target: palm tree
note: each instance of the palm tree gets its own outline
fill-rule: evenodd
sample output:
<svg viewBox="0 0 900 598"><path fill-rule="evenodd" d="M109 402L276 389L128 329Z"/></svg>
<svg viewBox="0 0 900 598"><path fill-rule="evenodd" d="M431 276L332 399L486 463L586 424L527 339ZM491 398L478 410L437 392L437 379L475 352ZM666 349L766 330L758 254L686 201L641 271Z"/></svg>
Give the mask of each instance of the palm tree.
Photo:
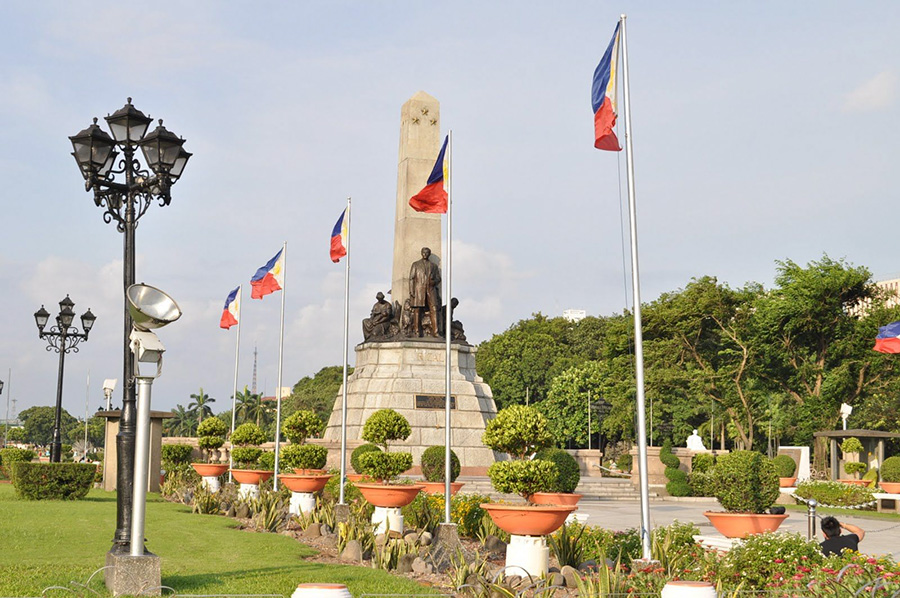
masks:
<svg viewBox="0 0 900 598"><path fill-rule="evenodd" d="M261 396L250 392L245 385L243 392L238 392L235 398L236 406L235 413L236 419L243 423L255 420L258 425L260 413L262 407L261 402Z"/></svg>
<svg viewBox="0 0 900 598"><path fill-rule="evenodd" d="M176 436L189 436L193 435L196 425L196 421L192 412L184 408L182 405L178 404L172 411L174 417L167 421L166 428L169 435Z"/></svg>
<svg viewBox="0 0 900 598"><path fill-rule="evenodd" d="M198 426L202 421L205 416L212 416L213 414L211 407L209 403L215 402L215 399L205 394L201 386L198 394L191 394L190 397L193 401L188 405L188 409L197 414L198 420Z"/></svg>

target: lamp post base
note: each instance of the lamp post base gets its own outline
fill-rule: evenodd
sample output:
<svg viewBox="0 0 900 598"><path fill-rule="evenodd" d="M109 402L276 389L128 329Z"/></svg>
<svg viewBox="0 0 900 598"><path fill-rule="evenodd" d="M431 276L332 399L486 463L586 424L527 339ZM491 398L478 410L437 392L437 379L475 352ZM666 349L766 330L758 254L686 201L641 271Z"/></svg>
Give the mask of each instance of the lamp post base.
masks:
<svg viewBox="0 0 900 598"><path fill-rule="evenodd" d="M118 552L114 549L106 554L105 584L108 590L115 596L161 596L161 557L145 551L143 556L132 556L126 552Z"/></svg>

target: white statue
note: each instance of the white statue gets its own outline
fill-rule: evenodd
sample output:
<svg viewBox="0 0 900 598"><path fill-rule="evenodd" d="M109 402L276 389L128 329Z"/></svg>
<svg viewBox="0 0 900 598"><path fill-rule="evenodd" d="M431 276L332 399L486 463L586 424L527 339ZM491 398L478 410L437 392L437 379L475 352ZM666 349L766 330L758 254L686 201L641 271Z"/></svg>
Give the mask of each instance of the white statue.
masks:
<svg viewBox="0 0 900 598"><path fill-rule="evenodd" d="M706 447L704 446L702 438L699 435L697 429L694 429L692 434L687 438L686 445L689 450L698 451L705 451Z"/></svg>

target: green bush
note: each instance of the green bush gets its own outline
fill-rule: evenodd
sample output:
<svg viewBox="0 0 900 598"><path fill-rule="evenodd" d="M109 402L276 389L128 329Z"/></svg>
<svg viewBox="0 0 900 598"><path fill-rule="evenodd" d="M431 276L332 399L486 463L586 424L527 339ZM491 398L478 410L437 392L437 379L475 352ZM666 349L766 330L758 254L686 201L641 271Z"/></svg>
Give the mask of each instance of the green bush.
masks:
<svg viewBox="0 0 900 598"><path fill-rule="evenodd" d="M325 425L319 417L313 411L307 410L301 410L295 412L285 420L282 426L282 434L293 444L300 445L304 443L307 438L318 435L324 430Z"/></svg>
<svg viewBox="0 0 900 598"><path fill-rule="evenodd" d="M527 500L534 492L547 492L552 491L554 482L558 475L557 465L553 462L538 459L526 460L496 461L488 467L488 475L495 490L501 493L518 494Z"/></svg>
<svg viewBox="0 0 900 598"><path fill-rule="evenodd" d="M482 442L491 449L500 452L506 453L517 459L522 459L529 454L551 445L553 440L546 417L534 408L520 405L512 405L499 411L497 417L487 423L485 431L482 437Z"/></svg>
<svg viewBox="0 0 900 598"><path fill-rule="evenodd" d="M392 409L382 409L372 414L366 421L363 427L362 440L379 445L387 450L388 441L406 440L411 433L411 427L406 418Z"/></svg>
<svg viewBox="0 0 900 598"><path fill-rule="evenodd" d="M328 453L327 448L319 445L309 444L291 444L281 449L280 457L281 461L280 465L289 470L294 469L320 469L324 467L326 463Z"/></svg>
<svg viewBox="0 0 900 598"><path fill-rule="evenodd" d="M22 499L33 500L49 499L54 500L74 500L83 498L93 484L96 471L96 465L84 463L41 463L17 462L13 467L14 471L13 478L17 496Z"/></svg>
<svg viewBox="0 0 900 598"><path fill-rule="evenodd" d="M633 457L628 453L623 453L617 458L615 462L618 469L624 472L630 472L632 468Z"/></svg>
<svg viewBox="0 0 900 598"><path fill-rule="evenodd" d="M672 453L672 444L670 440L665 440L660 450L659 455L660 461L668 468L679 468L681 464L679 458Z"/></svg>
<svg viewBox="0 0 900 598"><path fill-rule="evenodd" d="M867 465L862 462L846 462L844 465L844 469L847 474L852 475L865 472L867 469Z"/></svg>
<svg viewBox="0 0 900 598"><path fill-rule="evenodd" d="M900 482L900 456L893 456L884 460L880 469L880 474L882 481L889 482Z"/></svg>
<svg viewBox="0 0 900 598"><path fill-rule="evenodd" d="M164 469L169 470L174 466L186 465L190 463L193 446L186 444L167 444L161 446L161 459Z"/></svg>
<svg viewBox="0 0 900 598"><path fill-rule="evenodd" d="M720 578L731 578L738 579L754 588L767 588L774 579L789 579L802 568L807 569L821 565L824 560L820 546L816 540L807 540L798 533L766 533L751 535L734 546L724 557L721 564Z"/></svg>
<svg viewBox="0 0 900 598"><path fill-rule="evenodd" d="M755 451L735 451L719 457L713 472L715 488L715 495L726 511L736 512L763 513L774 504L780 494L778 477L770 459Z"/></svg>
<svg viewBox="0 0 900 598"><path fill-rule="evenodd" d="M420 464L421 464L422 474L426 481L433 482L445 482L445 466L446 450L444 446L431 446L422 453ZM451 448L450 455L451 462L450 481L452 482L456 480L460 473L460 461L455 453Z"/></svg>
<svg viewBox="0 0 900 598"><path fill-rule="evenodd" d="M692 460L692 472L708 472L713 469L715 461L713 455L706 453L698 453L693 455Z"/></svg>
<svg viewBox="0 0 900 598"><path fill-rule="evenodd" d="M197 436L202 437L206 436L223 437L228 433L228 427L226 423L217 417L209 417L200 423L197 429Z"/></svg>
<svg viewBox="0 0 900 598"><path fill-rule="evenodd" d="M580 470L577 462L574 457L564 450L557 448L546 448L541 450L536 454L536 458L553 462L557 465L558 475L554 485L552 492L573 493L580 480Z"/></svg>
<svg viewBox="0 0 900 598"><path fill-rule="evenodd" d="M237 427L232 435L231 440L232 444L240 446L256 446L266 442L267 437L260 427L253 423L248 422Z"/></svg>
<svg viewBox="0 0 900 598"><path fill-rule="evenodd" d="M664 473L668 481L666 485L666 490L670 496L678 497L691 495L691 488L687 480L687 474L679 468L681 460L672 453L672 445L670 440L666 440L660 450L659 457L666 467Z"/></svg>
<svg viewBox="0 0 900 598"><path fill-rule="evenodd" d="M844 440L841 444L841 449L842 453L846 454L851 453L858 453L863 451L863 446L860 440L854 437L851 437Z"/></svg>
<svg viewBox="0 0 900 598"><path fill-rule="evenodd" d="M9 447L11 448L6 448L0 449L0 470L6 478L12 479L13 475L12 467L14 463L23 462L31 462L36 456L35 452L30 450Z"/></svg>
<svg viewBox="0 0 900 598"><path fill-rule="evenodd" d="M778 476L784 478L788 478L793 477L796 470L796 462L789 456L784 454L775 456L772 460L773 465Z"/></svg>
<svg viewBox="0 0 900 598"><path fill-rule="evenodd" d="M367 475L380 482L386 482L394 479L412 467L412 455L406 452L400 453L377 452L371 451L362 455L359 459L363 474Z"/></svg>
<svg viewBox="0 0 900 598"><path fill-rule="evenodd" d="M479 494L458 493L451 498L451 519L458 524L458 532L460 536L474 539L481 528L481 523L484 517L490 517L487 512L479 505L490 502L490 497Z"/></svg>
<svg viewBox="0 0 900 598"><path fill-rule="evenodd" d="M715 495L715 483L712 471L693 471L688 478L688 484L691 492L690 496L701 497L710 497Z"/></svg>
<svg viewBox="0 0 900 598"><path fill-rule="evenodd" d="M873 500L872 493L870 489L859 486L832 481L817 481L807 480L798 484L795 495L806 500L815 499L821 506L832 506L847 507L865 504Z"/></svg>
<svg viewBox="0 0 900 598"><path fill-rule="evenodd" d="M350 464L355 473L359 474L363 473L360 459L363 454L376 451L381 452L381 448L374 444L368 443L359 446L351 452Z"/></svg>
<svg viewBox="0 0 900 598"><path fill-rule="evenodd" d="M274 471L275 467L275 456L274 452L266 451L261 451L261 453L258 457L256 463L256 467L261 470ZM279 469L283 469L282 463L279 463Z"/></svg>
<svg viewBox="0 0 900 598"><path fill-rule="evenodd" d="M251 469L255 468L260 457L263 452L259 447L237 447L232 450L231 454L235 467L239 469Z"/></svg>
<svg viewBox="0 0 900 598"><path fill-rule="evenodd" d="M336 503L339 499L340 483L340 476L338 471L327 483L323 491L323 499ZM364 502L361 492L350 482L344 483L344 490L345 502L349 504Z"/></svg>

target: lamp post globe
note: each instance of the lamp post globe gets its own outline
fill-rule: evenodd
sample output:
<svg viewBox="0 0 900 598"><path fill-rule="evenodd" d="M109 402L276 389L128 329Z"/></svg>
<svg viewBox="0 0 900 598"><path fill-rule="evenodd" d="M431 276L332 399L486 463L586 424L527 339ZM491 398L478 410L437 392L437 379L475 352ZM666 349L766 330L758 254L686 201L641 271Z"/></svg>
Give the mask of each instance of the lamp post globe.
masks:
<svg viewBox="0 0 900 598"><path fill-rule="evenodd" d="M70 138L74 149L73 153L85 183L85 191L92 192L95 205L103 210L102 217L106 223L116 223L116 229L124 235L123 284L123 365L122 406L116 440L117 462L117 521L112 551L126 551L130 543L137 411L135 385L135 366L129 336L133 325L124 292L135 283L135 230L139 219L145 214L151 203L167 206L171 201L170 189L181 177L191 154L183 148L185 140L167 129L160 120L158 126L148 133L149 128L154 119L136 108L129 97L123 107L104 118L112 135L101 130L95 118L92 125ZM90 326L83 318L83 326Z"/></svg>

